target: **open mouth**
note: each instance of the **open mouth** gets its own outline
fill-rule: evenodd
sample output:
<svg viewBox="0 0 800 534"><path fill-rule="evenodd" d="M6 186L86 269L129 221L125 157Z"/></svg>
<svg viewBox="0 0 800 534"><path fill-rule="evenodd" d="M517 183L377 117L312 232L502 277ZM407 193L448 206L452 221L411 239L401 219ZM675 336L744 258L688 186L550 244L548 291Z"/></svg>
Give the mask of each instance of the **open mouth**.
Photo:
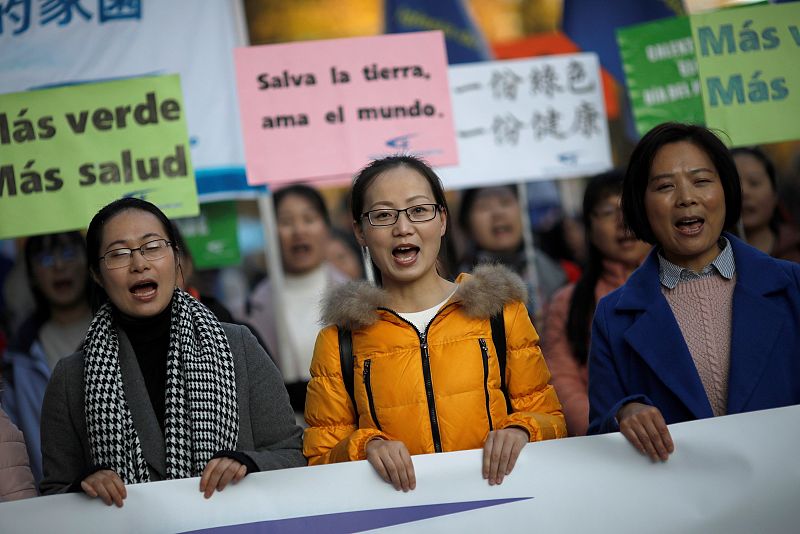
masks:
<svg viewBox="0 0 800 534"><path fill-rule="evenodd" d="M678 220L675 224L675 226L680 233L684 235L691 236L695 235L701 232L704 225L704 219L700 217L685 217Z"/></svg>
<svg viewBox="0 0 800 534"><path fill-rule="evenodd" d="M742 213L744 214L748 214L748 215L757 213L759 210L757 206L747 205L743 205L742 209Z"/></svg>
<svg viewBox="0 0 800 534"><path fill-rule="evenodd" d="M139 299L147 299L151 298L155 295L157 290L158 284L152 281L143 281L136 283L129 288L130 293L135 297Z"/></svg>
<svg viewBox="0 0 800 534"><path fill-rule="evenodd" d="M60 291L67 291L73 287L73 281L69 279L63 280L57 280L53 282L53 286L55 290Z"/></svg>
<svg viewBox="0 0 800 534"><path fill-rule="evenodd" d="M312 249L311 245L306 243L298 243L291 245L290 250L291 254L298 254L298 255L310 253Z"/></svg>
<svg viewBox="0 0 800 534"><path fill-rule="evenodd" d="M512 225L497 225L492 227L491 232L495 237L499 237L511 234L513 230Z"/></svg>
<svg viewBox="0 0 800 534"><path fill-rule="evenodd" d="M402 245L394 248L392 251L392 255L397 263L404 265L413 263L416 259L420 250L419 247L411 245Z"/></svg>

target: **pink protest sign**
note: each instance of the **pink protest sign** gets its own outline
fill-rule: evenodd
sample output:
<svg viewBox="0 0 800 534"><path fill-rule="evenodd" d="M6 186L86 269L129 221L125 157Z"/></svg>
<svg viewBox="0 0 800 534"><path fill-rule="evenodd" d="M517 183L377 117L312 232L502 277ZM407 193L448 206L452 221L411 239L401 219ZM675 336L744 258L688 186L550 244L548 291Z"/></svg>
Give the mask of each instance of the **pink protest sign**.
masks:
<svg viewBox="0 0 800 534"><path fill-rule="evenodd" d="M248 183L277 185L283 183L353 173L373 159L400 152L419 155L435 166L456 164L458 159L448 85L447 62L443 34L439 32L420 32L368 37L257 46L235 49L235 59L241 121L244 141Z"/></svg>

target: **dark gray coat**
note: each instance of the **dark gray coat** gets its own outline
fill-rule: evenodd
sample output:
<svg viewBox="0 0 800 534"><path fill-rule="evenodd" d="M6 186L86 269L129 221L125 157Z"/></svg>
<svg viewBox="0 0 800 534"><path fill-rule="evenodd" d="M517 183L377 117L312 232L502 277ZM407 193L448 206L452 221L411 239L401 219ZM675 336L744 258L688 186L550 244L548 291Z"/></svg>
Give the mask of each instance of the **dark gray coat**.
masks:
<svg viewBox="0 0 800 534"><path fill-rule="evenodd" d="M239 430L236 450L244 453L254 461L262 471L307 465L302 453L302 429L296 424L285 387L279 371L248 329L237 325L222 323L234 360L239 416ZM78 352L58 362L44 396L41 426L44 477L40 487L42 495L63 492L92 465L84 407L84 353ZM123 387L152 481L164 480L166 474L165 441L152 406L135 354L126 335L118 329Z"/></svg>

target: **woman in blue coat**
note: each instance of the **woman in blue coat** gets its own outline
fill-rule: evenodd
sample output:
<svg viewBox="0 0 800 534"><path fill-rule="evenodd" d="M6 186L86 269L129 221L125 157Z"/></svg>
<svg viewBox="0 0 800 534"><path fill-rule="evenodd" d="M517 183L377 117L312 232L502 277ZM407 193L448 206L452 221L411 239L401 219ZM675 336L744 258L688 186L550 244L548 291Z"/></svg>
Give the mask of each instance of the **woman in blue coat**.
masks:
<svg viewBox="0 0 800 534"><path fill-rule="evenodd" d="M684 421L800 404L800 265L772 258L722 230L732 227L741 216L741 192L739 178L733 159L723 143L705 127L667 122L646 133L633 152L624 180L622 202L626 224L638 238L656 245L645 262L624 285L600 301L594 318L589 362L590 434L620 431L642 454L664 461L675 448L666 425Z"/></svg>

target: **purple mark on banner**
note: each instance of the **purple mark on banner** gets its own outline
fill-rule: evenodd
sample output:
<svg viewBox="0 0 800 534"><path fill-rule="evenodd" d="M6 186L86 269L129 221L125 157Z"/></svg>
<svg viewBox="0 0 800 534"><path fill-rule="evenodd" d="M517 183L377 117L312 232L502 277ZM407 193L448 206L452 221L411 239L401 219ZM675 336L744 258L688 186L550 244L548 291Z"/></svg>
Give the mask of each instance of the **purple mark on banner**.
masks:
<svg viewBox="0 0 800 534"><path fill-rule="evenodd" d="M290 534L312 532L323 534L345 534L386 527L483 508L532 499L532 497L515 498L448 503L334 513L314 516L291 518L217 527L191 531L182 534L252 534L269 532L271 534Z"/></svg>

